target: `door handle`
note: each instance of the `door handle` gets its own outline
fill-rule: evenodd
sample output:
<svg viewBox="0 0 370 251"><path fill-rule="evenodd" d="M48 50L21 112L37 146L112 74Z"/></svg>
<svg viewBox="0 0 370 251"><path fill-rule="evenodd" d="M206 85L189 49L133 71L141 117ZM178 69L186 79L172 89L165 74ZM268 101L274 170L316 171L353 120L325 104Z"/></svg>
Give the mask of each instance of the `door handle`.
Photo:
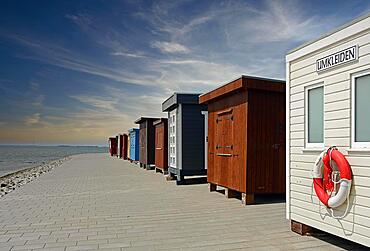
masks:
<svg viewBox="0 0 370 251"><path fill-rule="evenodd" d="M218 154L217 155L217 156L228 157L232 157L232 154L220 153Z"/></svg>
<svg viewBox="0 0 370 251"><path fill-rule="evenodd" d="M161 147L157 147L156 150L161 150L162 148Z"/></svg>
<svg viewBox="0 0 370 251"><path fill-rule="evenodd" d="M223 146L216 145L216 149L227 148L233 149L233 145L229 145Z"/></svg>

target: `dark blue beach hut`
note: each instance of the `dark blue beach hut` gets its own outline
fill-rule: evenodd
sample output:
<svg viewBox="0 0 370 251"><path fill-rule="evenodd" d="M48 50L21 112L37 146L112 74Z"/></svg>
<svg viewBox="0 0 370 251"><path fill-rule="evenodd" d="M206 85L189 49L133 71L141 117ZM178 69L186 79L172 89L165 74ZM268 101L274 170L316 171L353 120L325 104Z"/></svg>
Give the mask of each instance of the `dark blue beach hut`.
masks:
<svg viewBox="0 0 370 251"><path fill-rule="evenodd" d="M130 147L130 160L135 161L139 161L139 129L135 128L133 128L128 131L130 136L130 143L129 141Z"/></svg>
<svg viewBox="0 0 370 251"><path fill-rule="evenodd" d="M204 152L204 116L202 115L202 111L207 111L207 105L200 105L198 99L200 94L179 93L175 93L162 103L162 111L168 113L168 171L170 176L174 177L176 176L178 184L184 182L184 176L203 175L207 174L204 162L205 157Z"/></svg>

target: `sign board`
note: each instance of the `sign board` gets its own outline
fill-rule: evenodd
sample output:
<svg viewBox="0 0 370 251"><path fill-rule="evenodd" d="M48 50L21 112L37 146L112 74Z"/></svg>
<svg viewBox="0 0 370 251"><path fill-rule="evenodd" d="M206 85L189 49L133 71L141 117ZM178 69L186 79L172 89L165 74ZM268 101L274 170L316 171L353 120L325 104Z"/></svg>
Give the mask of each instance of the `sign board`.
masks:
<svg viewBox="0 0 370 251"><path fill-rule="evenodd" d="M350 62L355 61L358 59L358 46L356 45L340 51L324 57L317 60L316 63L316 71L319 72Z"/></svg>

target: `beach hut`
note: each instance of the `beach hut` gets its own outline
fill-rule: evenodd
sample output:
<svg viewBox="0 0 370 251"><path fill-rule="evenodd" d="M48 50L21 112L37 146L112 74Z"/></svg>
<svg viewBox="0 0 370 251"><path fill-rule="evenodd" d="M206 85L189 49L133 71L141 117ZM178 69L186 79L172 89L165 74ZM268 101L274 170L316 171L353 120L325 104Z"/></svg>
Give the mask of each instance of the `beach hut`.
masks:
<svg viewBox="0 0 370 251"><path fill-rule="evenodd" d="M162 111L168 113L168 138L169 142L168 157L169 166L168 169L169 174L172 178L176 176L178 185L184 181L184 176L205 175L206 171L204 167L204 116L200 113L207 110L207 105L199 105L198 100L199 94L175 93L162 103Z"/></svg>
<svg viewBox="0 0 370 251"><path fill-rule="evenodd" d="M200 104L208 104L208 162L207 177L211 191L215 191L217 185L225 187L227 197L234 197L240 193L244 204L254 203L254 194L276 194L285 192L285 85L284 81L247 76L243 76L199 97Z"/></svg>
<svg viewBox="0 0 370 251"><path fill-rule="evenodd" d="M158 170L162 171L163 174L167 174L168 170L168 119L163 118L158 120L157 119L154 123L155 129L155 165L156 171Z"/></svg>
<svg viewBox="0 0 370 251"><path fill-rule="evenodd" d="M141 117L134 122L139 125L140 130L139 133L139 157L140 167L142 167L146 169L150 169L154 167L155 161L155 128L153 124L154 121L158 120L158 118Z"/></svg>
<svg viewBox="0 0 370 251"><path fill-rule="evenodd" d="M289 52L286 57L287 101L287 178L287 218L291 220L292 230L303 234L315 228L370 247L370 97L370 13Z"/></svg>
<svg viewBox="0 0 370 251"><path fill-rule="evenodd" d="M113 156L117 155L117 138L115 137L110 137L109 140L109 147L110 155Z"/></svg>
<svg viewBox="0 0 370 251"><path fill-rule="evenodd" d="M130 134L128 130L127 139L128 144L127 151L127 160L131 160L130 151L131 147L131 143Z"/></svg>
<svg viewBox="0 0 370 251"><path fill-rule="evenodd" d="M130 140L130 160L133 161L139 161L139 129L135 128L133 128L129 130Z"/></svg>
<svg viewBox="0 0 370 251"><path fill-rule="evenodd" d="M119 157L119 138L118 134L115 138L115 156L118 157Z"/></svg>
<svg viewBox="0 0 370 251"><path fill-rule="evenodd" d="M117 155L118 158L122 158L122 154L123 140L123 136L122 134L118 134L117 138L118 136Z"/></svg>
<svg viewBox="0 0 370 251"><path fill-rule="evenodd" d="M122 133L122 142L123 140L121 155L123 160L127 160L128 158L128 136L125 132L123 135Z"/></svg>

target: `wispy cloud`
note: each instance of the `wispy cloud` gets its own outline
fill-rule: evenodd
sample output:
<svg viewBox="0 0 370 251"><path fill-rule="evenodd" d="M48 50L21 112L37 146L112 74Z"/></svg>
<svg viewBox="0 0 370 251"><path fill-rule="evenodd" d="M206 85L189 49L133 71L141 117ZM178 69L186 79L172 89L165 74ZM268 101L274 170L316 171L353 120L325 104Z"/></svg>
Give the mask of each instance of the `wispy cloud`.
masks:
<svg viewBox="0 0 370 251"><path fill-rule="evenodd" d="M31 89L35 91L37 91L39 89L40 85L39 83L35 82L31 82L30 85Z"/></svg>
<svg viewBox="0 0 370 251"><path fill-rule="evenodd" d="M143 74L136 74L123 68L114 68L107 66L97 64L94 60L89 60L78 54L67 49L50 42L38 41L38 40L19 35L1 33L0 36L6 37L13 40L30 49L31 55L22 55L18 54L17 57L25 59L35 60L52 65L71 70L102 77L112 80L120 82L141 85L151 85L153 76L148 77Z"/></svg>
<svg viewBox="0 0 370 251"><path fill-rule="evenodd" d="M81 95L70 95L69 97L73 99L77 100L82 103L86 104L94 108L102 109L110 111L117 111L115 107L116 103L117 105L118 100L114 99L110 97L105 97L99 96L93 95L95 96Z"/></svg>
<svg viewBox="0 0 370 251"><path fill-rule="evenodd" d="M130 53L124 52L112 52L111 55L118 56L120 56L132 58L145 58L146 56L139 54Z"/></svg>
<svg viewBox="0 0 370 251"><path fill-rule="evenodd" d="M189 53L190 51L187 47L178 43L172 42L156 41L152 43L152 47L157 48L162 52L165 53Z"/></svg>
<svg viewBox="0 0 370 251"><path fill-rule="evenodd" d="M41 95L41 94L39 95L35 95L35 97L34 97L32 102L31 103L32 105L36 107L40 107L42 106L45 99L45 95Z"/></svg>
<svg viewBox="0 0 370 251"><path fill-rule="evenodd" d="M34 114L33 114L24 118L24 123L27 125L31 125L38 124L40 121L40 113L36 113Z"/></svg>
<svg viewBox="0 0 370 251"><path fill-rule="evenodd" d="M142 115L153 116L162 116L161 104L173 91L204 92L244 74L283 79L285 74L284 56L286 51L303 42L313 38L346 21L347 15L338 15L339 5L330 12L322 13L306 8L312 3L292 0L284 1L210 1L204 5L191 0L171 1L158 1L143 4L141 1L117 2L97 11L93 8L80 9L76 8L76 13L59 13L61 17L65 17L66 30L60 30L60 36L53 37L36 29L0 29L0 39L20 48L11 52L22 64L31 63L33 68L43 69L14 83L5 76L0 81L0 90L5 93L0 102L6 99L8 106L16 107L22 113L17 116L17 125L0 131L0 139L22 138L32 140L67 142L81 141L88 142L105 142L107 135L118 133L134 126L133 121ZM57 82L63 104L54 105L47 92ZM62 85L64 80L77 88L70 88ZM197 6L188 11L190 5ZM14 88L19 81L21 87Z"/></svg>

